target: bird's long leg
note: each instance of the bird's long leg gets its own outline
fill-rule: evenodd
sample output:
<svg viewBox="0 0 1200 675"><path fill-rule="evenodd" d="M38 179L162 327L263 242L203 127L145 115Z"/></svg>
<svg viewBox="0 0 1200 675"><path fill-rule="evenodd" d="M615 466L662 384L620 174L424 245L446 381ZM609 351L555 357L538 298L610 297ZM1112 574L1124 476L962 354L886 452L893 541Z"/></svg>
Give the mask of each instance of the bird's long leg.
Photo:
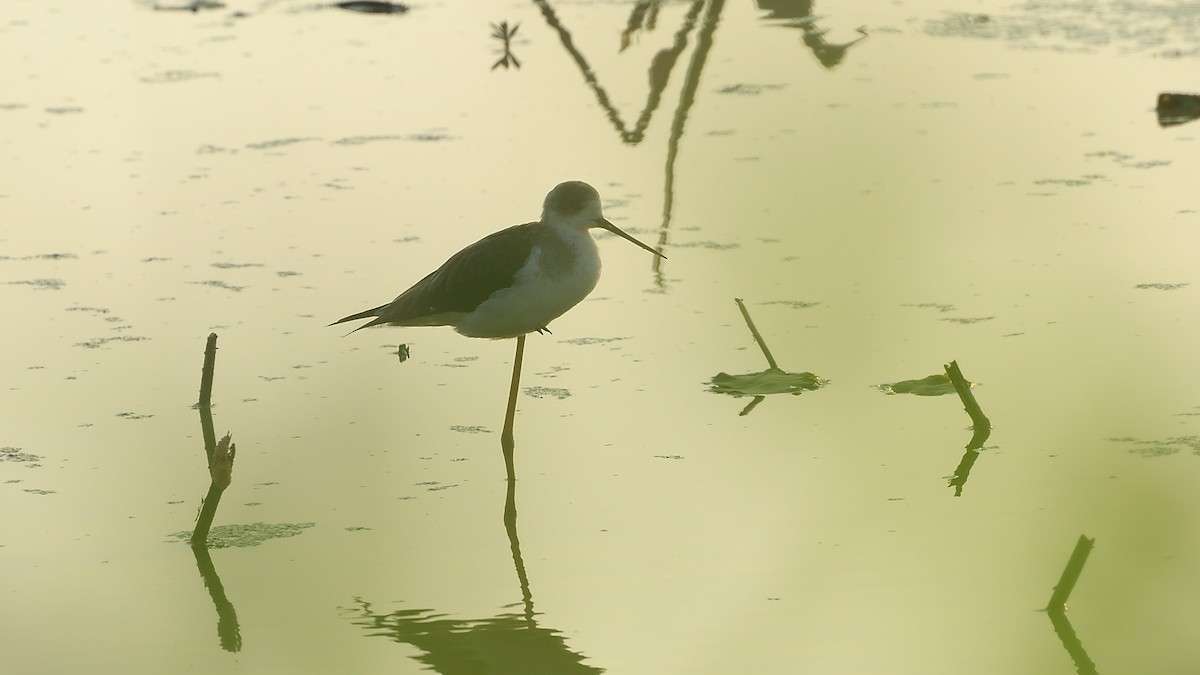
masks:
<svg viewBox="0 0 1200 675"><path fill-rule="evenodd" d="M513 431L517 400L525 341L525 335L519 335L517 341L511 383L505 421L501 438L508 482L515 481L514 456L515 441Z"/></svg>

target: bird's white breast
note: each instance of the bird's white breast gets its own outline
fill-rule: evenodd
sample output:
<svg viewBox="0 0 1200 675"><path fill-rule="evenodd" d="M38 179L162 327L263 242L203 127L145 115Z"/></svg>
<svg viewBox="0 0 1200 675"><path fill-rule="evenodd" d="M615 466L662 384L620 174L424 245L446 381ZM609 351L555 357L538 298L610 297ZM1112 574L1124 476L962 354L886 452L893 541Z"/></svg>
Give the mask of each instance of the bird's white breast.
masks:
<svg viewBox="0 0 1200 675"><path fill-rule="evenodd" d="M598 248L593 238L586 230L572 227L551 230L538 238L525 265L515 275L512 286L494 293L454 327L459 333L469 337L508 338L539 330L583 300L597 285L601 267Z"/></svg>

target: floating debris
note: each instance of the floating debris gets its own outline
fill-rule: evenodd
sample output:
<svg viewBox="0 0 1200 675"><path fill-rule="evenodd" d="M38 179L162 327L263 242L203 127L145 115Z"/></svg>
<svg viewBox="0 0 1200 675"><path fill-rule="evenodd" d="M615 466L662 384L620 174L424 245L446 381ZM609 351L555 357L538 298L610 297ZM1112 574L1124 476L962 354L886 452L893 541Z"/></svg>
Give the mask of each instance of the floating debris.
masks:
<svg viewBox="0 0 1200 675"><path fill-rule="evenodd" d="M1130 437L1111 437L1106 440L1127 445L1129 453L1148 458L1164 457L1176 454L1182 451L1190 451L1193 455L1200 456L1200 436L1192 435L1177 436L1160 439L1137 439Z"/></svg>
<svg viewBox="0 0 1200 675"><path fill-rule="evenodd" d="M917 380L906 380L894 383L877 385L880 390L890 395L895 394L911 394L919 396L938 396L952 394L956 391L948 376L942 372ZM974 387L974 382L969 384Z"/></svg>
<svg viewBox="0 0 1200 675"><path fill-rule="evenodd" d="M787 394L798 395L806 391L813 391L822 387L825 383L820 377L810 372L790 373L777 368L769 368L761 372L733 375L721 371L710 380L712 392L737 396L760 396L772 394Z"/></svg>
<svg viewBox="0 0 1200 675"><path fill-rule="evenodd" d="M139 78L143 83L152 84L175 83L207 78L218 78L220 73L189 70L168 70L143 76Z"/></svg>
<svg viewBox="0 0 1200 675"><path fill-rule="evenodd" d="M570 391L562 388L538 387L526 387L524 391L526 395L536 398L555 398L561 400L571 396Z"/></svg>
<svg viewBox="0 0 1200 675"><path fill-rule="evenodd" d="M88 349L96 349L104 346L112 342L135 342L149 340L149 338L140 336L112 336L114 337L95 338L77 343L73 346L82 347Z"/></svg>
<svg viewBox="0 0 1200 675"><path fill-rule="evenodd" d="M1160 93L1157 100L1156 112L1158 123L1164 127L1182 124L1200 118L1200 96L1191 94L1167 93Z"/></svg>
<svg viewBox="0 0 1200 675"><path fill-rule="evenodd" d="M300 523L269 523L258 522L249 524L236 524L217 526L208 531L207 548L246 548L256 546L271 540L297 536L307 529L316 525L312 522ZM192 531L181 531L168 535L173 539L189 543L192 536Z"/></svg>
<svg viewBox="0 0 1200 675"><path fill-rule="evenodd" d="M0 447L0 461L9 461L23 463L35 463L41 461L42 457L29 453L23 452L21 448L11 447Z"/></svg>
<svg viewBox="0 0 1200 675"><path fill-rule="evenodd" d="M65 286L65 281L58 279L50 279L43 278L39 279L20 280L7 282L10 285L25 285L30 286L38 290L58 290Z"/></svg>
<svg viewBox="0 0 1200 675"><path fill-rule="evenodd" d="M370 0L354 0L350 1L334 3L334 7L341 9L362 13L375 14L400 14L407 13L410 8L403 4Z"/></svg>

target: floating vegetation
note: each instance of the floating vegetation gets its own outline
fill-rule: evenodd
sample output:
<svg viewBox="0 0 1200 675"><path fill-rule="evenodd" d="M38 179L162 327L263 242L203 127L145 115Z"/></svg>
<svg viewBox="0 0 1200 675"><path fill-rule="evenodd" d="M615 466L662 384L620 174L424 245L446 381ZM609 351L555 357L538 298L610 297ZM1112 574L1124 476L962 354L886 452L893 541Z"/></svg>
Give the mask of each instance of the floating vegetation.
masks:
<svg viewBox="0 0 1200 675"><path fill-rule="evenodd" d="M955 306L950 304L945 304L926 302L927 303L907 304L900 305L905 307L922 308L931 308L943 313L955 310Z"/></svg>
<svg viewBox="0 0 1200 675"><path fill-rule="evenodd" d="M182 69L184 70L168 70L143 76L139 79L144 83L151 84L174 83L206 78L216 78L220 75L215 72L206 72Z"/></svg>
<svg viewBox="0 0 1200 675"><path fill-rule="evenodd" d="M7 282L10 285L25 285L30 286L38 290L58 290L65 286L65 281L58 279L39 278L39 279L20 280Z"/></svg>
<svg viewBox="0 0 1200 675"><path fill-rule="evenodd" d="M996 14L965 12L947 12L940 18L926 22L923 28L927 34L939 37L961 37L1004 40L1022 48L1088 53L1103 49L1126 53L1144 53L1169 58L1179 58L1199 53L1192 32L1194 25L1194 6L1187 3L1103 3L1103 10L1098 3L1034 2L1016 6L1012 13Z"/></svg>
<svg viewBox="0 0 1200 675"><path fill-rule="evenodd" d="M613 342L626 340L630 338L624 337L604 338L584 337L565 340L563 342L568 344L579 345L607 344Z"/></svg>
<svg viewBox="0 0 1200 675"><path fill-rule="evenodd" d="M535 387L526 387L524 391L526 395L536 398L555 398L561 400L572 396L568 389L544 387L537 386Z"/></svg>
<svg viewBox="0 0 1200 675"><path fill-rule="evenodd" d="M1135 289L1148 289L1168 291L1177 290L1188 286L1190 283L1145 283L1135 285Z"/></svg>
<svg viewBox="0 0 1200 675"><path fill-rule="evenodd" d="M994 316L989 316L985 317L951 317L939 319L942 321L967 325L989 321L994 319Z"/></svg>
<svg viewBox="0 0 1200 675"><path fill-rule="evenodd" d="M333 6L342 9L361 13L380 14L402 14L409 11L409 7L403 4L373 0L350 0L348 1L334 3Z"/></svg>
<svg viewBox="0 0 1200 675"><path fill-rule="evenodd" d="M136 342L149 340L149 338L141 336L113 336L111 337L95 338L85 341L77 343L73 346L82 347L88 349L96 349L113 342ZM121 320L111 316L108 320Z"/></svg>
<svg viewBox="0 0 1200 675"><path fill-rule="evenodd" d="M209 286L237 292L244 290L247 286L240 286L229 284L223 281L217 280L210 280L206 281L199 281L187 282L192 284Z"/></svg>
<svg viewBox="0 0 1200 675"><path fill-rule="evenodd" d="M223 525L211 528L206 541L208 548L245 548L257 546L267 541L297 536L307 529L316 525L312 522L300 523L259 523ZM192 531L181 531L170 534L170 538L187 543L192 537Z"/></svg>
<svg viewBox="0 0 1200 675"><path fill-rule="evenodd" d="M444 133L430 132L426 133L410 134L406 140L424 142L431 142L449 140L453 138L451 135Z"/></svg>
<svg viewBox="0 0 1200 675"><path fill-rule="evenodd" d="M491 431L485 427L476 425L472 426L464 425L454 425L449 428L453 431L463 433L491 433Z"/></svg>
<svg viewBox="0 0 1200 675"><path fill-rule="evenodd" d="M1127 445L1129 453L1149 458L1163 457L1173 455L1183 451L1190 451L1192 455L1200 456L1200 436L1192 435L1145 440L1128 437L1111 437L1106 440Z"/></svg>
<svg viewBox="0 0 1200 675"><path fill-rule="evenodd" d="M1033 181L1033 185L1060 185L1066 187L1078 187L1092 185L1092 177L1085 177L1080 179L1040 179Z"/></svg>
<svg viewBox="0 0 1200 675"><path fill-rule="evenodd" d="M815 307L820 305L820 302L797 301L781 300L771 301L760 303L764 305L784 305L796 309L805 309Z"/></svg>
<svg viewBox="0 0 1200 675"><path fill-rule="evenodd" d="M704 248L714 250L728 250L740 248L740 244L736 243L723 243L706 240L702 241L685 242L681 243L677 242L671 245L676 248Z"/></svg>
<svg viewBox="0 0 1200 675"><path fill-rule="evenodd" d="M1134 161L1134 156L1116 151L1097 151L1085 155L1085 157L1110 159L1122 167L1140 169L1155 168L1170 165L1171 162L1166 160L1148 160Z"/></svg>
<svg viewBox="0 0 1200 675"><path fill-rule="evenodd" d="M740 416L748 415L767 395L778 394L787 394L798 395L805 391L812 391L825 386L829 382L810 372L790 373L780 368L755 325L742 299L735 297L735 301L752 336L762 352L768 364L768 368L759 372L733 375L721 371L709 381L712 392L729 395L736 397L747 396L754 397L752 402L741 411Z"/></svg>
<svg viewBox="0 0 1200 675"><path fill-rule="evenodd" d="M72 253L62 253L57 252L53 253L45 253L16 257L4 256L0 255L0 261L17 260L60 260L77 259L76 255Z"/></svg>
<svg viewBox="0 0 1200 675"><path fill-rule="evenodd" d="M956 391L949 377L944 373L939 373L916 380L906 380L894 383L877 385L879 389L889 395L898 394L910 394L920 396L938 396L952 394ZM973 382L969 386L975 386Z"/></svg>
<svg viewBox="0 0 1200 675"><path fill-rule="evenodd" d="M745 95L758 95L765 91L774 91L783 89L786 85L778 84L768 84L764 85L744 83L739 83L718 89L717 93L722 94Z"/></svg>
<svg viewBox="0 0 1200 675"><path fill-rule="evenodd" d="M373 142L382 141L400 141L405 140L405 137L397 135L373 135L371 136L355 136L343 138L333 141L333 144L340 145L360 145Z"/></svg>
<svg viewBox="0 0 1200 675"><path fill-rule="evenodd" d="M267 150L305 142L321 140L313 137L294 137L290 138L276 139L254 143L247 144L245 148L256 150Z"/></svg>
<svg viewBox="0 0 1200 675"><path fill-rule="evenodd" d="M225 4L217 0L194 0L183 4L172 5L154 4L153 9L157 11L184 11L197 12L201 10L218 9L224 8Z"/></svg>
<svg viewBox="0 0 1200 675"><path fill-rule="evenodd" d="M813 391L822 387L825 383L820 377L810 372L790 373L777 368L770 368L762 372L733 375L721 372L714 376L710 382L712 392L737 396L759 396L773 394L787 394L798 395L806 391Z"/></svg>
<svg viewBox="0 0 1200 675"><path fill-rule="evenodd" d="M0 461L9 461L23 463L36 463L41 461L42 457L29 453L23 452L21 448L11 447L0 447Z"/></svg>

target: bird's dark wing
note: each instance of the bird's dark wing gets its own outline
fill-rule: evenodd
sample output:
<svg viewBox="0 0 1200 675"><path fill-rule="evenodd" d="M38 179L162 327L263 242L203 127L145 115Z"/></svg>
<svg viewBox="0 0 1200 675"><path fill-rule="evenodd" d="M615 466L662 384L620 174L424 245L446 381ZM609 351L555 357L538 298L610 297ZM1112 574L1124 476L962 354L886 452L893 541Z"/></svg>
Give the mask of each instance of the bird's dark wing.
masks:
<svg viewBox="0 0 1200 675"><path fill-rule="evenodd" d="M516 274L526 262L531 251L538 223L529 223L511 227L488 236L461 250L446 261L443 265L396 298L392 303L379 309L377 324L451 312L471 312L495 292L511 286Z"/></svg>

